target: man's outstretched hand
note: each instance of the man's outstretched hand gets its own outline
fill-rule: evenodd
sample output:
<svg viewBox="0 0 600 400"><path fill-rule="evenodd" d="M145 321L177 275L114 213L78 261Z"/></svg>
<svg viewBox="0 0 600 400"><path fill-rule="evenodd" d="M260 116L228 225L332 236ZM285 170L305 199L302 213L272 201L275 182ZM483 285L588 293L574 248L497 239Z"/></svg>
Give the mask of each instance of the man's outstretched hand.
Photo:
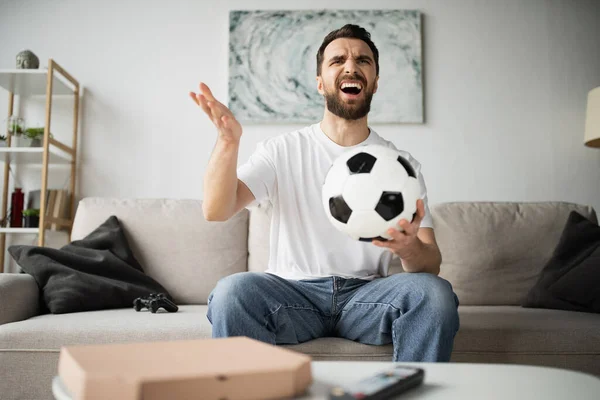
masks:
<svg viewBox="0 0 600 400"><path fill-rule="evenodd" d="M389 228L387 232L392 238L387 241L380 241L374 240L372 243L377 246L387 248L392 252L401 258L407 258L413 255L420 250L422 244L423 244L417 236L421 222L425 215L424 201L420 198L417 202L417 212L413 221L409 222L405 219L401 219L397 225L403 230Z"/></svg>
<svg viewBox="0 0 600 400"><path fill-rule="evenodd" d="M200 83L199 88L200 92L198 93L190 92L189 94L196 104L201 107L215 125L218 131L220 139L231 142L239 142L242 132L242 128L240 124L229 109L224 105L216 100L211 91L206 84Z"/></svg>

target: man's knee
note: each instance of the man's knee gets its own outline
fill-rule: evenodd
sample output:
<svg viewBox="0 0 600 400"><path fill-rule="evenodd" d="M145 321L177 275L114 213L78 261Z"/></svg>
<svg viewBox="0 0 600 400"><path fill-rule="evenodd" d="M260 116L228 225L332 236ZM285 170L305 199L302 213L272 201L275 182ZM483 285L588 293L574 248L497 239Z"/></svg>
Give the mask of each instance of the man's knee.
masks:
<svg viewBox="0 0 600 400"><path fill-rule="evenodd" d="M230 275L220 280L209 296L207 316L212 325L212 337L246 336L269 343L274 343L273 334L268 331L264 322L265 306L268 299L268 287L270 282L268 274L247 272Z"/></svg>
<svg viewBox="0 0 600 400"><path fill-rule="evenodd" d="M424 301L424 305L430 318L432 323L441 325L451 329L458 330L459 320L457 308L458 306L458 299L453 291L451 284L446 280L437 276L429 274L423 274Z"/></svg>
<svg viewBox="0 0 600 400"><path fill-rule="evenodd" d="M218 318L232 319L234 320L243 314L247 313L249 308L254 308L264 295L264 285L267 279L266 274L255 272L239 272L220 279L217 284L208 297L208 307L207 318L212 322L214 316L219 316Z"/></svg>
<svg viewBox="0 0 600 400"><path fill-rule="evenodd" d="M458 299L453 291L451 284L446 280L435 275L427 273L404 273L402 279L410 279L410 289L420 297L419 306L424 318L427 318L431 324L444 326L450 329L458 330L459 320L457 308L458 306Z"/></svg>
<svg viewBox="0 0 600 400"><path fill-rule="evenodd" d="M260 287L265 278L263 274L252 272L242 272L230 275L220 279L210 294L208 298L209 311L215 312L216 309L226 312L230 309L238 307L250 301L252 297L256 297L256 293L260 291Z"/></svg>

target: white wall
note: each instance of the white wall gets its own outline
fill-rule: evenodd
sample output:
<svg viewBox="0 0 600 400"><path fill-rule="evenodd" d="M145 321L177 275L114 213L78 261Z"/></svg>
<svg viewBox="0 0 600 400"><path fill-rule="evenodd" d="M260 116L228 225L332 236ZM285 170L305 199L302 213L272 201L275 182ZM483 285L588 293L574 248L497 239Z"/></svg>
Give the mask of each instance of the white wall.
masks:
<svg viewBox="0 0 600 400"><path fill-rule="evenodd" d="M600 2L592 0L428 1L355 0L278 2L271 0L174 1L142 0L118 1L33 0L0 1L0 68L14 68L14 57L21 49L32 49L45 64L51 56L84 85L79 196L202 198L202 176L215 140L214 127L186 95L203 79L221 100L226 101L227 87L228 11L232 9L313 8L393 8L420 9L424 14L424 71L426 124L373 126L381 134L412 153L422 164L432 203L468 200L530 201L561 200L590 204L600 211L600 151L583 147L583 135L587 91L600 85ZM239 161L245 160L260 139L297 128L291 125L246 126ZM0 94L0 118L6 118L6 91ZM69 135L68 111L59 107L56 112L67 116L64 135Z"/></svg>

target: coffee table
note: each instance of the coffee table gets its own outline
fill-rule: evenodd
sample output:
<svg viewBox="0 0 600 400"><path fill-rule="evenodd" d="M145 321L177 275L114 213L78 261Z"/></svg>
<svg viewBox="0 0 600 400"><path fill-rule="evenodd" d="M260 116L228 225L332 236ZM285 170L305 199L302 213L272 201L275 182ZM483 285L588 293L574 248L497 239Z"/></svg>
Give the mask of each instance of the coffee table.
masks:
<svg viewBox="0 0 600 400"><path fill-rule="evenodd" d="M415 399L422 400L478 399L527 400L541 399L546 400L559 399L596 400L600 399L600 378L590 375L569 370L541 367L504 364L433 363L403 363L401 364L424 368L425 378L422 385L397 397L403 400ZM333 387L356 382L393 366L392 362L334 362L312 362L313 383L308 394L300 399L304 400L327 399L328 392Z"/></svg>
<svg viewBox="0 0 600 400"><path fill-rule="evenodd" d="M526 400L542 399L546 400L559 399L600 400L600 378L590 375L573 371L553 368L503 364L432 363L401 363L425 369L425 380L421 386L403 394L397 399L408 400L412 399L423 400L479 399ZM354 382L390 368L394 365L390 362L371 362L317 361L312 363L313 383L308 392L297 400L327 400L330 388ZM57 377L53 382L53 392L56 400L72 400Z"/></svg>

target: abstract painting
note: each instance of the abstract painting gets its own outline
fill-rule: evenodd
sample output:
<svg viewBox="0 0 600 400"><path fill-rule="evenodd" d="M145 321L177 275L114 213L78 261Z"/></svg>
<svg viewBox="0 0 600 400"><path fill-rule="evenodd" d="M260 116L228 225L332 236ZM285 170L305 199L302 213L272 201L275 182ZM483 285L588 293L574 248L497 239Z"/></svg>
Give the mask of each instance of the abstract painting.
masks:
<svg viewBox="0 0 600 400"><path fill-rule="evenodd" d="M371 33L371 38L380 52L379 90L374 94L369 115L369 123L423 123L423 109L421 12L412 10L264 10L241 11L235 10L230 12L229 41L229 81L228 106L241 123L315 123L323 117L324 99L317 91L316 74L316 54L325 36L330 32L348 23L357 24Z"/></svg>

